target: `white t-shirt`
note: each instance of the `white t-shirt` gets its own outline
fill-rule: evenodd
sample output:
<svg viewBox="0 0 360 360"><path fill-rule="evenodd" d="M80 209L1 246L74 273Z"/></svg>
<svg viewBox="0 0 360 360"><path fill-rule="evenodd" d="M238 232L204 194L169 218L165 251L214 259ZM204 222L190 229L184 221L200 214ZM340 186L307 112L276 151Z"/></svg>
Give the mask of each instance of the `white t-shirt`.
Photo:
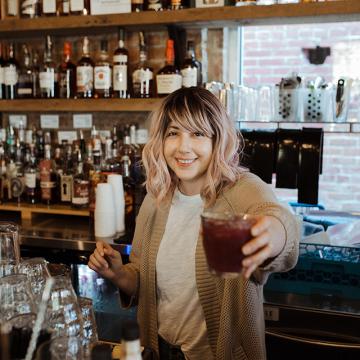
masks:
<svg viewBox="0 0 360 360"><path fill-rule="evenodd" d="M180 345L186 359L195 360L213 359L207 336L207 328L196 285L195 268L195 253L200 227L200 216L203 210L203 202L200 195L188 196L181 194L177 189L174 194L164 234L158 252L156 265L158 310L158 323L160 336L173 345Z"/></svg>

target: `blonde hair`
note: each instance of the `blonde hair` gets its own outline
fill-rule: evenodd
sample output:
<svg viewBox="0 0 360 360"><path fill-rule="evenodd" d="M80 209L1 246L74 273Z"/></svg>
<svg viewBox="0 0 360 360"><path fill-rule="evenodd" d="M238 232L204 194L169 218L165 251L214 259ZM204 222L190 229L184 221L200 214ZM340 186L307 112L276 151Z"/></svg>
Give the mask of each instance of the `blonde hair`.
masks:
<svg viewBox="0 0 360 360"><path fill-rule="evenodd" d="M213 148L211 160L207 170L205 184L201 191L201 196L204 200L206 208L213 205L220 192L233 185L239 177L242 171L239 165L239 156L243 147L243 137L236 132L234 125L219 100L208 90L198 87L179 89L166 97L159 108L150 115L151 122L150 137L148 142L143 149L142 158L146 173L146 191L153 196L159 204L171 196L179 181L173 172L167 165L163 151L166 132L171 121L186 131L195 132L200 131L213 140Z"/></svg>

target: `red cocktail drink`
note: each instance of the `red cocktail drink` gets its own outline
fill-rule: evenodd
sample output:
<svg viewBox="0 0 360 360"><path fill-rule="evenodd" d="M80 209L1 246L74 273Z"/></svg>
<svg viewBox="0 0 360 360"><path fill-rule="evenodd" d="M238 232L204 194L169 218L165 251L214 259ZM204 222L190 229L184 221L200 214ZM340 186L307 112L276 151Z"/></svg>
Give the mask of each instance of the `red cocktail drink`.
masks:
<svg viewBox="0 0 360 360"><path fill-rule="evenodd" d="M209 267L211 271L220 276L226 278L237 277L240 273L242 269L242 261L244 256L241 249L246 242L252 239L251 228L256 222L254 217L247 215L226 215L212 212L202 214L203 243Z"/></svg>

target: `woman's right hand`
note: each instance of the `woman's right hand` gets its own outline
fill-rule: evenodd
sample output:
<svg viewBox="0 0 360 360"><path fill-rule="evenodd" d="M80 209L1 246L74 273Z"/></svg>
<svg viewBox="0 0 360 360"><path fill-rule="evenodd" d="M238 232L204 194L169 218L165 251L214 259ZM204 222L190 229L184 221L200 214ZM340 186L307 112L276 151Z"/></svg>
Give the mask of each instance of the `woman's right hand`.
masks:
<svg viewBox="0 0 360 360"><path fill-rule="evenodd" d="M100 274L103 277L108 279L112 281L116 279L119 275L121 271L123 264L122 260L121 255L118 251L114 250L108 243L102 241L98 241L96 244L96 248L89 258L88 267Z"/></svg>

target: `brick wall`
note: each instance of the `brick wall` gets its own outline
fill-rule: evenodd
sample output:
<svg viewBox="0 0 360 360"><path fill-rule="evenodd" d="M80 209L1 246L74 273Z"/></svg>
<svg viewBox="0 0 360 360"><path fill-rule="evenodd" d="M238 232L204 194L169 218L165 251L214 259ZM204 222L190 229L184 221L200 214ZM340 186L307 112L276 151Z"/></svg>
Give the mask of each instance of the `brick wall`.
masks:
<svg viewBox="0 0 360 360"><path fill-rule="evenodd" d="M345 76L360 79L360 26L360 22L347 23L300 25L248 27L244 28L244 36L243 83L248 86L257 86L261 84L278 84L281 78L295 71L302 76L313 78L318 75L322 76L328 81L335 81L341 76ZM360 211L360 133L325 133L324 144L323 173L320 178L319 197L319 203L323 204L327 209ZM301 48L313 48L318 45L331 47L331 56L327 58L323 65L310 65ZM352 90L350 117L351 121L360 121L360 91L357 81ZM275 189L281 199L296 201L297 197L296 190Z"/></svg>

